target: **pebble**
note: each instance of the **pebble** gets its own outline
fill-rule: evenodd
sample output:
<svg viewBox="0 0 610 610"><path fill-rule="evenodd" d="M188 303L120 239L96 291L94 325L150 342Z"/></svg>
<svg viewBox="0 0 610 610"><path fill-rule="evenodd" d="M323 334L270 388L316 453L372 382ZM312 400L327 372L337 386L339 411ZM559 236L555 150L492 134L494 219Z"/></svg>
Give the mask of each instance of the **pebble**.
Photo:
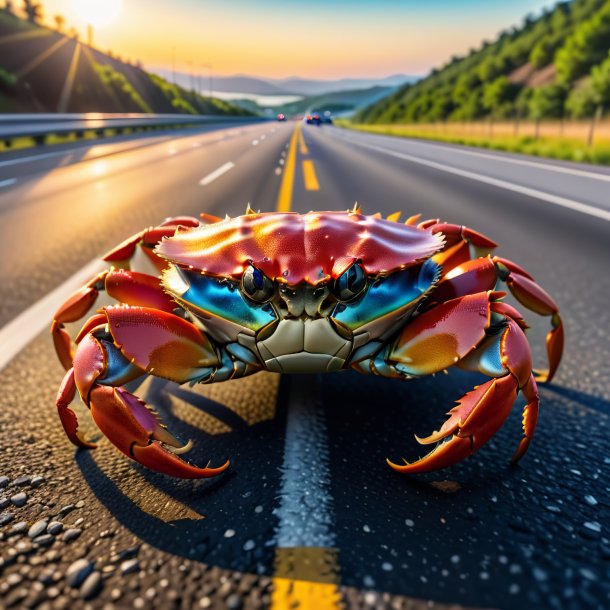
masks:
<svg viewBox="0 0 610 610"><path fill-rule="evenodd" d="M410 519L406 519L405 522L406 526L409 527L414 527L415 523L414 521Z"/></svg>
<svg viewBox="0 0 610 610"><path fill-rule="evenodd" d="M585 497L585 501L591 506L596 506L598 503L597 499L594 496L590 495L586 495Z"/></svg>
<svg viewBox="0 0 610 610"><path fill-rule="evenodd" d="M15 506L20 507L24 506L26 504L28 497L26 493L25 492L21 492L14 495L10 498L10 500Z"/></svg>
<svg viewBox="0 0 610 610"><path fill-rule="evenodd" d="M6 476L0 476L0 488L4 488L7 487L10 481L10 479Z"/></svg>
<svg viewBox="0 0 610 610"><path fill-rule="evenodd" d="M388 562L384 562L381 567L383 571L388 571L388 572L393 570L393 568L392 564Z"/></svg>
<svg viewBox="0 0 610 610"><path fill-rule="evenodd" d="M14 514L12 513L5 512L5 513L0 514L0 526L2 526L8 523L14 518Z"/></svg>
<svg viewBox="0 0 610 610"><path fill-rule="evenodd" d="M62 523L58 521L53 521L48 524L47 528L47 532L52 535L56 535L60 533L63 529L63 523Z"/></svg>
<svg viewBox="0 0 610 610"><path fill-rule="evenodd" d="M226 603L228 610L241 610L243 603L242 597L237 594L232 594L227 598Z"/></svg>
<svg viewBox="0 0 610 610"><path fill-rule="evenodd" d="M69 513L73 511L75 509L75 505L74 504L70 504L61 508L58 514L62 516L64 516Z"/></svg>
<svg viewBox="0 0 610 610"><path fill-rule="evenodd" d="M28 531L28 537L35 538L40 535L47 530L47 525L48 523L46 519L41 519L33 524Z"/></svg>
<svg viewBox="0 0 610 610"><path fill-rule="evenodd" d="M32 487L38 487L42 485L45 481L44 477L42 476L36 476L32 478L31 483L30 483Z"/></svg>
<svg viewBox="0 0 610 610"><path fill-rule="evenodd" d="M79 592L81 597L86 600L91 599L98 594L102 587L102 578L101 573L97 571L92 571L86 578L82 584Z"/></svg>
<svg viewBox="0 0 610 610"><path fill-rule="evenodd" d="M232 538L234 535L235 537L235 530L231 529L227 529L224 534L224 537L227 538Z"/></svg>
<svg viewBox="0 0 610 610"><path fill-rule="evenodd" d="M129 560L123 561L120 566L121 574L125 575L139 571L140 568L138 559L134 558Z"/></svg>
<svg viewBox="0 0 610 610"><path fill-rule="evenodd" d="M249 551L254 549L255 547L255 543L253 540L249 540L244 543L243 548L245 551Z"/></svg>
<svg viewBox="0 0 610 610"><path fill-rule="evenodd" d="M31 481L31 477L27 475L23 475L18 477L14 480L13 484L17 486L22 486L29 485Z"/></svg>
<svg viewBox="0 0 610 610"><path fill-rule="evenodd" d="M85 504L83 500L79 500L76 504L75 507L78 508L82 508Z"/></svg>
<svg viewBox="0 0 610 610"><path fill-rule="evenodd" d="M0 497L0 509L3 509L7 507L10 503L10 499L4 496L2 497Z"/></svg>
<svg viewBox="0 0 610 610"><path fill-rule="evenodd" d="M557 506L551 505L549 505L545 507L549 512L558 513L562 512L561 511L561 509Z"/></svg>
<svg viewBox="0 0 610 610"><path fill-rule="evenodd" d="M51 545L54 541L55 540L53 536L49 534L43 534L34 538L33 542L41 546L47 546Z"/></svg>
<svg viewBox="0 0 610 610"><path fill-rule="evenodd" d="M8 535L15 535L24 533L27 530L28 526L27 522L23 521L20 522L16 523L11 527L11 528L8 533Z"/></svg>
<svg viewBox="0 0 610 610"><path fill-rule="evenodd" d="M93 562L83 558L73 562L66 570L66 582L70 587L75 588L79 587L85 580L93 570Z"/></svg>
<svg viewBox="0 0 610 610"><path fill-rule="evenodd" d="M74 540L79 537L82 532L82 530L78 528L70 528L64 532L62 536L62 540L65 542L70 542Z"/></svg>
<svg viewBox="0 0 610 610"><path fill-rule="evenodd" d="M584 527L594 532L599 533L601 532L601 524L597 522L584 522Z"/></svg>

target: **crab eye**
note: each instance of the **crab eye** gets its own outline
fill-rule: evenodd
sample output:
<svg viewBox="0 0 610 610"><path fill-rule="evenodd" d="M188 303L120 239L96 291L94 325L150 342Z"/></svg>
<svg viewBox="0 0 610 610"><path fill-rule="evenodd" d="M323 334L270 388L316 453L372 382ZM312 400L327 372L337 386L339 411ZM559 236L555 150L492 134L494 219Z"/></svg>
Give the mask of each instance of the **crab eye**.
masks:
<svg viewBox="0 0 610 610"><path fill-rule="evenodd" d="M242 289L246 296L256 302L264 302L269 300L273 294L273 282L261 271L250 264L242 276Z"/></svg>
<svg viewBox="0 0 610 610"><path fill-rule="evenodd" d="M366 277L365 272L360 264L354 263L340 276L335 280L333 290L338 299L342 301L348 301L359 295L364 289L366 285Z"/></svg>

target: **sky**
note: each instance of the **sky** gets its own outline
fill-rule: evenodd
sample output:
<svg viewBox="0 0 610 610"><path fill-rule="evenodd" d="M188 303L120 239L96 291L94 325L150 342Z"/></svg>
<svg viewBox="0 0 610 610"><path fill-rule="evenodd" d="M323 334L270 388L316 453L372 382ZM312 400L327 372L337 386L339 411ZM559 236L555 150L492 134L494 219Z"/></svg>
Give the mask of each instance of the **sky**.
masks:
<svg viewBox="0 0 610 610"><path fill-rule="evenodd" d="M75 26L85 40L86 20L93 21L94 45L104 51L111 50L126 59L139 60L149 69L171 70L173 64L177 72L206 72L211 65L215 75L245 74L271 78L298 77L328 79L352 77L381 77L393 74L423 75L455 54L464 54L486 39L491 40L502 30L521 23L527 13L539 14L544 7L553 6L556 2L537 0L311 0L303 2L271 0L41 0L47 22L52 22L53 15L60 13L66 17L67 27ZM118 13L113 19L109 7Z"/></svg>

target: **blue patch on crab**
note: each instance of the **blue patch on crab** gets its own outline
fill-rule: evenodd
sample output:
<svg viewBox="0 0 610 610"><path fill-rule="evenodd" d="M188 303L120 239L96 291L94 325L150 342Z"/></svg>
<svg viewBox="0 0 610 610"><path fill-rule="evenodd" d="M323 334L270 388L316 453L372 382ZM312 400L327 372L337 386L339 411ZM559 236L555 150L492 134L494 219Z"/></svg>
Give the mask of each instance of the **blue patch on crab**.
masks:
<svg viewBox="0 0 610 610"><path fill-rule="evenodd" d="M278 318L270 304L257 304L244 298L237 283L226 279L207 276L177 267L174 267L166 273L164 280L174 297L188 306L192 305L194 309L206 314L229 321L256 332ZM176 290L178 282L182 282L181 290Z"/></svg>
<svg viewBox="0 0 610 610"><path fill-rule="evenodd" d="M392 314L406 307L425 293L436 283L440 274L441 267L431 259L427 259L420 267L411 267L374 280L368 287L361 297L351 302L340 303L333 312L332 317L339 322L353 331L384 316Z"/></svg>

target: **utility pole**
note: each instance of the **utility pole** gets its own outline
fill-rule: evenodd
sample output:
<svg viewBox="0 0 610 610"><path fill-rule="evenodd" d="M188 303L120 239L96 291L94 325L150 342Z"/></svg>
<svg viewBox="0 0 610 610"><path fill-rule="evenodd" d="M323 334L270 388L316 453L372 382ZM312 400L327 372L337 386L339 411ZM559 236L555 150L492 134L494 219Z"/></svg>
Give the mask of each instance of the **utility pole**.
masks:
<svg viewBox="0 0 610 610"><path fill-rule="evenodd" d="M91 24L87 24L87 44L91 47L93 47L93 36L94 32L93 27Z"/></svg>
<svg viewBox="0 0 610 610"><path fill-rule="evenodd" d="M175 46L173 46L172 49L172 81L175 86L176 84L176 80L175 61Z"/></svg>
<svg viewBox="0 0 610 610"><path fill-rule="evenodd" d="M210 63L202 63L201 66L207 68L209 72L209 97L213 97L213 71L212 64Z"/></svg>

